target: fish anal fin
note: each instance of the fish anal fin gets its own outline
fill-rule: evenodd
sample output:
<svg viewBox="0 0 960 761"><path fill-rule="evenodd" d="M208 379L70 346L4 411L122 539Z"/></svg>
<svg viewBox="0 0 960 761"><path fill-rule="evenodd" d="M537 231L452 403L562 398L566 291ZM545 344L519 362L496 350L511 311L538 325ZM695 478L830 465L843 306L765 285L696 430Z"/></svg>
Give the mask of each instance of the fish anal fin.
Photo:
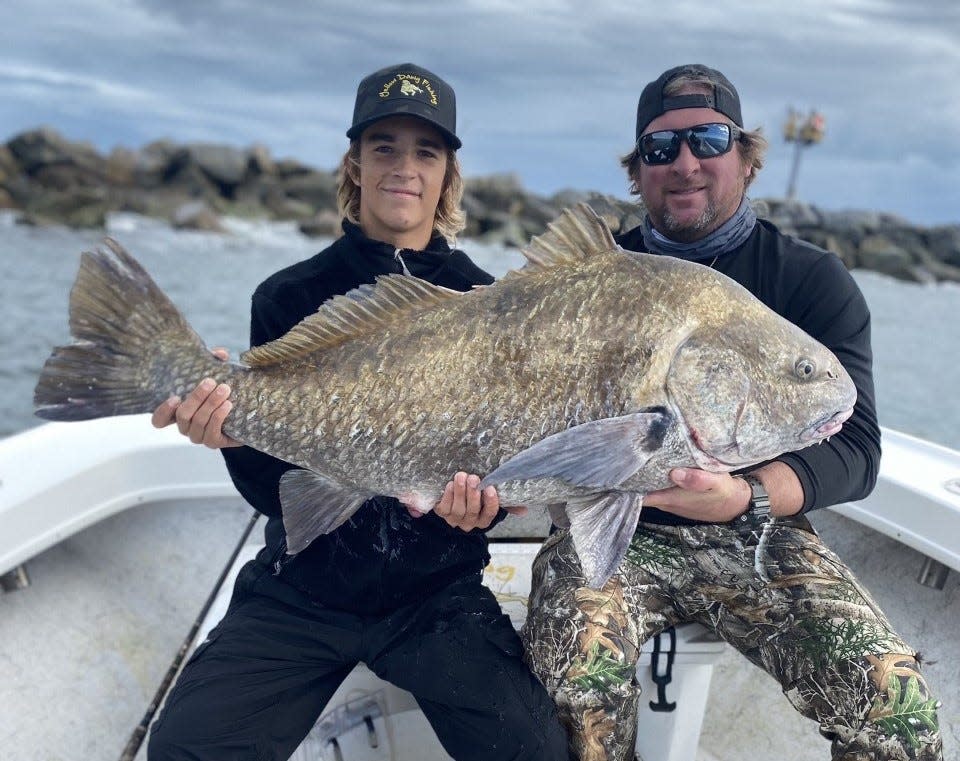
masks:
<svg viewBox="0 0 960 761"><path fill-rule="evenodd" d="M330 479L311 471L296 468L288 471L280 478L279 491L284 526L287 539L287 549L290 554L296 554L308 546L317 536L332 532L352 516L363 503L374 495L348 489Z"/></svg>
<svg viewBox="0 0 960 761"><path fill-rule="evenodd" d="M578 425L547 437L508 460L483 479L481 487L517 480L530 480L542 478L556 478L576 486L598 489L614 489L639 470L661 446L672 416L665 408L658 407L614 418L607 418Z"/></svg>
<svg viewBox="0 0 960 761"><path fill-rule="evenodd" d="M379 277L375 284L364 284L342 295L337 295L323 303L316 312L306 317L283 336L248 350L241 355L240 360L252 367L264 367L298 359L315 352L331 348L352 339L378 332L391 323L409 319L410 314L433 308L449 299L464 296L460 292L442 287L413 276L394 274Z"/></svg>

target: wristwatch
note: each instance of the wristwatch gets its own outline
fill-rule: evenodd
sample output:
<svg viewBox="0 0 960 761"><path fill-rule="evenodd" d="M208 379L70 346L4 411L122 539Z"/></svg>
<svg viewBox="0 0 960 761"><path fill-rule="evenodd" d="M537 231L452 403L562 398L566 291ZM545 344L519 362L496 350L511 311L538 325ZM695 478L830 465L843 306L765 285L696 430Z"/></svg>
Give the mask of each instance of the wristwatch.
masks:
<svg viewBox="0 0 960 761"><path fill-rule="evenodd" d="M747 509L735 519L742 523L760 523L769 519L771 510L769 496L760 479L750 474L745 474L740 476L747 483L751 490L751 496Z"/></svg>

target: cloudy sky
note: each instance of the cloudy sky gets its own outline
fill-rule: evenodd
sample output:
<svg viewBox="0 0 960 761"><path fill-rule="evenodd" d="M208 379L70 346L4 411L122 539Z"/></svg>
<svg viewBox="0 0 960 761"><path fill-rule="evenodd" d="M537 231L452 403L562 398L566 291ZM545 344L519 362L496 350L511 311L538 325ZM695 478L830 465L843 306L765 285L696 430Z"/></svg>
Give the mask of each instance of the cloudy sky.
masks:
<svg viewBox="0 0 960 761"><path fill-rule="evenodd" d="M789 108L822 111L828 128L823 142L802 151L797 197L829 209L867 209L893 212L919 224L960 223L960 3L952 0L464 0L390 2L367 0L5 0L0 41L0 140L40 125L50 125L72 140L88 140L104 153L116 145L138 148L155 139L267 146L274 157L292 157L321 168L333 168L343 151L357 82L364 75L393 62L416 61L444 77L457 89L462 159L467 176L512 172L528 190L548 195L562 188L598 190L627 198L626 183L617 159L632 146L636 98L644 84L675 64L697 61L721 69L740 90L746 127L763 127L771 143L767 164L751 191L754 198L785 195L795 146L782 140L781 130Z"/></svg>

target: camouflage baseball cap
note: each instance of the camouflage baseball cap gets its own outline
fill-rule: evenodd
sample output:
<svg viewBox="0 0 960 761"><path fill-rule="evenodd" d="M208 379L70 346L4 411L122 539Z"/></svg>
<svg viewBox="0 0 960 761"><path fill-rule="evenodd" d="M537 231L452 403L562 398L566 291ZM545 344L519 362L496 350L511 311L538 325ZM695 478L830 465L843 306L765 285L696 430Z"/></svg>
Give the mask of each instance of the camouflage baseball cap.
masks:
<svg viewBox="0 0 960 761"><path fill-rule="evenodd" d="M379 120L390 116L407 115L418 117L430 123L439 130L451 148L458 149L462 144L456 133L456 110L455 95L451 86L430 71L411 63L405 63L384 68L364 78L358 86L352 124L346 135L352 139L357 137L369 126Z"/></svg>

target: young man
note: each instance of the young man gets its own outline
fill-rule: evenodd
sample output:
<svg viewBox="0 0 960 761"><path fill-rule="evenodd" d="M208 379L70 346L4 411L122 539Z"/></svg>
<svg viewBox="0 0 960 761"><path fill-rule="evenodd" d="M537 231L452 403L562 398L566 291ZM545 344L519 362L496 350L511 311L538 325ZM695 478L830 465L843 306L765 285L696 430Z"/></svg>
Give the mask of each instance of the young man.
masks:
<svg viewBox="0 0 960 761"><path fill-rule="evenodd" d="M618 237L623 248L691 259L726 274L834 351L859 389L855 411L839 433L824 444L785 455L741 475L678 468L670 474L675 487L648 495L626 559L601 591L586 588L569 535L563 530L548 539L535 562L529 617L524 635L531 666L554 696L580 759L633 759L639 694L632 678L643 642L671 625L695 620L708 627L779 681L788 699L800 712L818 722L836 760L939 759L942 752L935 707L913 649L903 642L847 567L818 538L803 513L866 496L875 484L880 454L880 433L875 414L868 308L855 282L835 255L780 234L774 226L756 218L744 193L761 166L766 142L756 131L744 131L738 93L721 73L697 64L673 68L645 87L638 102L635 149L621 161L646 208L646 223Z"/></svg>
<svg viewBox="0 0 960 761"><path fill-rule="evenodd" d="M152 732L148 759L286 759L296 749L344 678L361 660L381 677L413 693L449 755L457 759L566 759L567 740L547 693L523 663L520 639L480 578L489 559L484 532L501 513L495 490L477 491L478 477L458 472L433 511L424 516L388 497L373 498L339 529L317 538L297 556L287 556L278 495L279 477L293 466L227 439L220 428L230 408L229 389L206 380L182 402L174 398L154 412L154 425L174 423L195 442L222 449L233 481L250 505L267 516L265 549L240 572L228 612L186 666ZM404 64L379 70L359 83L348 150L340 167L338 199L345 234L320 254L273 274L256 289L252 301L251 345L258 345L281 336L328 299L388 273L407 272L447 288L465 291L494 279L448 242L464 225L453 90L441 79L418 65Z"/></svg>

